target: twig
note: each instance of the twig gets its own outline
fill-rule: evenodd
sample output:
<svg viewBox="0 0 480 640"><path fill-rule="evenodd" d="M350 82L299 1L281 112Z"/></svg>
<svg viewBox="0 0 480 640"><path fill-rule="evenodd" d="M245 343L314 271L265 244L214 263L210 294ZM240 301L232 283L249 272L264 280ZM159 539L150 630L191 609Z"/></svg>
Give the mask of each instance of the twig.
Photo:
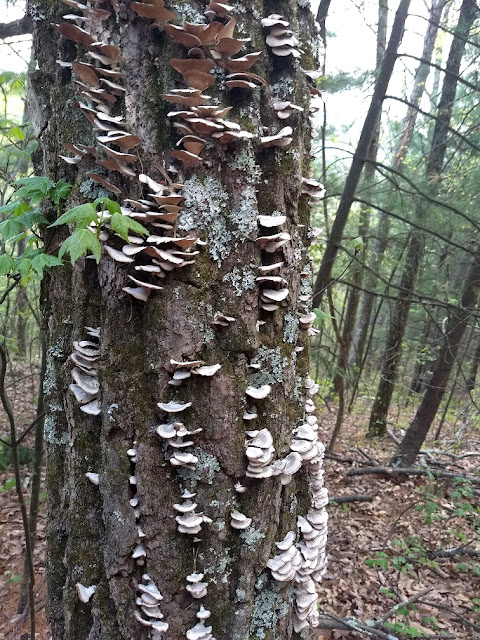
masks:
<svg viewBox="0 0 480 640"><path fill-rule="evenodd" d="M480 626L469 620L464 616L452 608L447 605L439 604L433 602L420 600L418 602L438 609L446 611L459 618L463 623L472 628L476 631L480 631Z"/></svg>
<svg viewBox="0 0 480 640"><path fill-rule="evenodd" d="M7 366L7 355L4 346L0 343L0 399L5 412L7 416L10 427L12 460L14 468L17 496L21 511L25 539L26 553L25 560L28 567L29 576L28 593L30 612L30 637L35 640L35 618L34 585L35 579L32 552L30 527L26 505L22 489L18 448L16 437L16 425L13 410L8 397L5 392L5 378Z"/></svg>
<svg viewBox="0 0 480 640"><path fill-rule="evenodd" d="M401 608L409 605L415 602L432 591L434 587L428 587L414 594L408 599L398 603L391 608L379 621L382 625L390 618Z"/></svg>
<svg viewBox="0 0 480 640"><path fill-rule="evenodd" d="M9 277L13 278L13 282L8 286L0 297L0 306L5 300L9 294L20 282L21 277L20 274L14 274Z"/></svg>
<svg viewBox="0 0 480 640"><path fill-rule="evenodd" d="M354 502L370 502L373 500L373 496L369 494L363 495L353 495L345 496L331 497L329 500L330 503L334 503L339 504Z"/></svg>
<svg viewBox="0 0 480 640"><path fill-rule="evenodd" d="M398 446L399 446L401 442L399 438L391 431L387 429L387 434L394 443Z"/></svg>
<svg viewBox="0 0 480 640"><path fill-rule="evenodd" d="M46 412L42 412L41 414L37 416L34 420L25 430L22 434L17 440L17 445L21 443L23 440L38 422L44 418Z"/></svg>
<svg viewBox="0 0 480 640"><path fill-rule="evenodd" d="M385 466L383 467L374 467L354 468L349 470L346 474L348 476L375 474L392 476L399 475L411 475L432 476L435 478L441 477L450 478L462 478L467 480L476 485L480 485L480 478L469 475L427 468L424 469L416 467L406 468Z"/></svg>

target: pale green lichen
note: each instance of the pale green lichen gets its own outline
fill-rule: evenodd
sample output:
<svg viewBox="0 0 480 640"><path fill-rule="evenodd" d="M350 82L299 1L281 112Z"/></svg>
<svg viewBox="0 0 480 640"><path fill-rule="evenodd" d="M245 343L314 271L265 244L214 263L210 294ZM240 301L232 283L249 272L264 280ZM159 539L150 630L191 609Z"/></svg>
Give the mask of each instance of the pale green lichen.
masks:
<svg viewBox="0 0 480 640"><path fill-rule="evenodd" d="M61 446L65 446L68 442L68 433L64 432L57 436L57 422L54 416L50 415L46 415L44 422L44 438L47 443L56 445Z"/></svg>
<svg viewBox="0 0 480 640"><path fill-rule="evenodd" d="M289 364L288 358L282 356L281 347L276 347L272 349L262 345L258 350L249 364L260 364L260 370L253 370L249 375L249 381L251 385L258 387L267 384L281 383L284 379L284 370Z"/></svg>
<svg viewBox="0 0 480 640"><path fill-rule="evenodd" d="M245 179L250 183L257 183L261 175L261 170L259 166L255 161L255 155L253 151L251 142L240 150L227 165L229 169L241 171L245 174Z"/></svg>
<svg viewBox="0 0 480 640"><path fill-rule="evenodd" d="M89 178L86 178L80 185L79 190L82 195L88 200L93 200L97 198L104 197L110 197L111 193L106 189L99 184L100 183L95 182Z"/></svg>
<svg viewBox="0 0 480 640"><path fill-rule="evenodd" d="M177 474L183 480L190 482L193 488L200 480L209 482L207 483L212 485L215 474L220 471L220 465L218 459L214 456L205 451L199 447L194 447L192 452L198 459L194 470L183 468L178 469Z"/></svg>
<svg viewBox="0 0 480 640"><path fill-rule="evenodd" d="M298 6L301 8L310 8L310 0L298 0Z"/></svg>
<svg viewBox="0 0 480 640"><path fill-rule="evenodd" d="M246 600L246 592L245 590L241 588L237 588L235 593L236 595L236 601L238 601L242 602Z"/></svg>
<svg viewBox="0 0 480 640"><path fill-rule="evenodd" d="M294 82L292 78L285 78L275 83L270 87L274 100L284 100L294 92L295 88Z"/></svg>
<svg viewBox="0 0 480 640"><path fill-rule="evenodd" d="M242 296L245 291L253 289L256 284L256 266L252 264L241 267L235 267L223 277L223 282L231 282L235 296L239 297Z"/></svg>
<svg viewBox="0 0 480 640"><path fill-rule="evenodd" d="M283 318L283 342L287 342L294 345L297 341L299 332L299 321L298 317L290 313L286 313Z"/></svg>
<svg viewBox="0 0 480 640"><path fill-rule="evenodd" d="M62 359L65 357L64 350L64 342L62 338L60 338L47 350L46 361L46 366L43 384L43 392L47 397L56 387L56 380L54 359Z"/></svg>
<svg viewBox="0 0 480 640"><path fill-rule="evenodd" d="M114 415L113 414L114 410L119 408L118 404L114 403L110 405L107 412L109 417L109 421L110 423L114 423L116 419Z"/></svg>
<svg viewBox="0 0 480 640"><path fill-rule="evenodd" d="M259 21L264 17L251 3L248 8L244 5L241 3L237 3L235 6L235 12L238 14L242 13L244 14L251 13L254 18L258 21Z"/></svg>
<svg viewBox="0 0 480 640"><path fill-rule="evenodd" d="M293 586L289 586L287 590L282 583L274 582L270 588L262 587L260 592L256 596L254 602L254 607L250 625L250 635L254 638L262 640L266 637L267 632L271 632L277 629L279 620L289 614L290 604L293 598ZM285 589L285 594L279 592Z"/></svg>
<svg viewBox="0 0 480 640"><path fill-rule="evenodd" d="M188 3L176 3L175 10L180 20L188 22L195 24L201 24L205 23L205 16L194 8Z"/></svg>
<svg viewBox="0 0 480 640"><path fill-rule="evenodd" d="M232 205L231 198L220 181L216 178L209 176L202 181L195 175L185 182L183 191L185 208L179 218L178 228L186 231L195 230L205 230L208 235L208 245L210 256L220 267L222 262L236 245L247 240L252 232L256 230L257 206L255 191L253 185L243 189L238 202Z"/></svg>
<svg viewBox="0 0 480 640"><path fill-rule="evenodd" d="M253 527L250 527L244 531L240 535L240 537L247 546L254 548L259 541L265 538L265 534L262 531L254 529Z"/></svg>
<svg viewBox="0 0 480 640"><path fill-rule="evenodd" d="M298 505L298 500L295 494L292 494L292 497L290 503L289 511L291 514L296 513Z"/></svg>

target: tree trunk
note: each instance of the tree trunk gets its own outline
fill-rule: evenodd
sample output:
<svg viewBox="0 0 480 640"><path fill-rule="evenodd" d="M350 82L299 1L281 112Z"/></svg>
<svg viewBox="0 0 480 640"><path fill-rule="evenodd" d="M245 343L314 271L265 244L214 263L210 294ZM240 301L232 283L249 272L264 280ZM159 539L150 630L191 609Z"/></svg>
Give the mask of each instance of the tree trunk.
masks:
<svg viewBox="0 0 480 640"><path fill-rule="evenodd" d="M354 286L350 291L342 334L342 343L337 364L337 372L334 382L334 387L337 392L340 384L339 377L345 378L348 364L348 356L350 351L360 298L360 290L362 286L364 266L362 260L356 260L352 266L351 275L351 280ZM376 73L380 72L386 47L388 8L388 0L379 0L378 9L376 61ZM381 113L379 115L368 151L368 158L369 162L365 170L364 190L368 201L375 174L375 164L380 136L381 120ZM363 247L362 255L366 255L370 222L370 207L362 204L360 208L360 217L358 233L362 239Z"/></svg>
<svg viewBox="0 0 480 640"><path fill-rule="evenodd" d="M410 242L401 283L402 292L397 299L388 336L379 385L370 416L368 433L369 437L385 435L388 412L396 380L401 354L402 342L410 307L411 296L424 252L424 232L414 228L410 234ZM442 94L439 102L431 146L426 165L427 191L434 194L443 169L448 136L448 130L453 109L461 60L465 49L465 40L469 33L476 13L476 3L472 0L463 0L456 31L450 48L442 90ZM420 202L415 213L415 220L421 222L425 217L428 210L428 203Z"/></svg>
<svg viewBox="0 0 480 640"><path fill-rule="evenodd" d="M442 347L438 354L432 375L420 405L412 422L406 432L392 461L396 466L411 466L414 462L427 435L445 393L446 386L473 308L476 303L480 286L480 254L476 255L468 273L459 305L454 311L445 331L445 336Z"/></svg>
<svg viewBox="0 0 480 640"><path fill-rule="evenodd" d="M201 238L193 265L168 271L160 282L164 289L143 302L128 295L127 271L144 281L149 276L131 267L145 265L141 258L126 267L104 253L98 265L89 257L53 271L43 290L48 351L45 386L48 505L48 612L53 640L116 640L149 637L152 616L136 603L150 578L164 596L159 606L171 640L180 640L195 625L200 603L212 612L207 622L218 640L299 638L300 629L316 622L315 580L320 580L324 563L326 493L321 487L321 443L309 449L313 462L298 453L289 458L292 475L303 457L303 467L290 478L281 462L299 442L292 443L292 430L311 414L313 403L305 400L309 360L305 300L311 292L310 265L307 254L309 214L308 200L301 196L302 171L307 171L310 148L309 93L305 78L292 56L277 57L266 46L259 18L280 10L278 3L262 2L239 16L239 33L248 35L264 55L251 70L265 77L277 101L290 101L304 108L294 112L289 121L294 131L288 147L269 147L258 138L276 133L286 125L278 120L268 91L262 87L224 91L220 82L208 91L222 107L234 106L228 117L253 133L251 140L228 141L209 137L202 164L193 170L178 164L174 180L183 202L174 234ZM125 116L127 129L143 138L135 171L162 182L173 161L172 152L178 137L165 115L177 109L161 96L185 85L169 63L171 57L186 59L186 50L152 25L121 3L112 2L112 16L94 26L93 39L120 47L123 63L125 103L119 90L113 114ZM85 172L100 173L89 154L77 167L60 165L61 142L94 144L90 126L75 109L69 69L55 65L55 60L82 59L83 46L77 47L50 27L65 9L46 0L38 0L36 7L44 19L35 22L34 40L39 68L32 76L31 111L41 138L35 168L56 179L66 174L75 184L70 206L107 194ZM73 341L98 341L87 327L100 328L97 367L100 390L100 415L85 414L70 391ZM309 35L313 30L312 15L293 0L283 1L280 7L310 52ZM256 283L260 266L284 262L273 274L287 279L289 294L275 311L267 295L278 283ZM121 198L146 199L154 187L111 171L105 177L121 190ZM283 576L265 565L282 551L274 546L291 530L293 541L284 542L297 566ZM249 464L251 478L246 475L245 438L250 430L262 430L266 450L250 448L250 458L262 450L262 462ZM267 223L257 230L258 214L286 217L284 242L256 239L273 234ZM191 509L181 492L194 492L199 521L189 535L178 531L183 510ZM179 429L180 420L192 434L193 445L177 450L156 433ZM188 365L178 368L172 361L199 361L222 367L213 376L189 375ZM205 24L195 2L172 2L179 19ZM192 574L203 574L208 594L195 601L189 593L197 591ZM45 238L52 252L63 237L56 226ZM193 58L184 78L197 84L198 77ZM86 46L93 52L112 58L117 50ZM306 53L301 65L310 70L315 61ZM97 587L90 599L84 593L79 585ZM215 77L223 83L225 71L217 65ZM120 250L120 240L111 235L107 242ZM278 463L271 462L270 432ZM173 402L193 405L177 413ZM86 474L98 474L98 487L86 478ZM313 529L307 520L296 521L301 514L316 522ZM160 621L152 638L163 637ZM315 428L315 418L308 418L308 433ZM301 551L315 558L309 565ZM173 442L186 446L182 435ZM310 535L308 547L300 540Z"/></svg>
<svg viewBox="0 0 480 640"><path fill-rule="evenodd" d="M324 293L330 284L333 265L342 241L344 231L363 168L365 164L381 111L384 98L391 76L397 55L398 48L402 39L410 2L410 0L401 0L396 13L389 42L380 72L376 81L373 95L360 137L345 184L332 228L327 241L325 250L315 282L314 295L314 305L318 307L321 303Z"/></svg>
<svg viewBox="0 0 480 640"><path fill-rule="evenodd" d="M472 392L475 388L476 384L476 380L480 363L480 339L476 347L472 361L471 366L470 372L465 383L467 391Z"/></svg>
<svg viewBox="0 0 480 640"><path fill-rule="evenodd" d="M373 296L367 293L362 293L360 307L356 325L353 335L349 358L349 366L352 367L362 361L364 348L373 305ZM418 110L410 106L402 124L402 133L394 154L393 169L398 172L402 171L405 158L413 134L418 114ZM438 32L438 28L445 5L445 0L433 0L430 11L430 18L425 36L422 56L423 60L431 60ZM376 235L376 240L373 252L372 263L372 268L374 272L380 273L385 251L387 247L390 227L390 218L386 213L380 212ZM420 63L415 73L410 101L412 105L419 106L425 90L426 83L431 67L425 63ZM374 273L367 272L365 289L373 291L376 285ZM389 210L389 206L384 207Z"/></svg>

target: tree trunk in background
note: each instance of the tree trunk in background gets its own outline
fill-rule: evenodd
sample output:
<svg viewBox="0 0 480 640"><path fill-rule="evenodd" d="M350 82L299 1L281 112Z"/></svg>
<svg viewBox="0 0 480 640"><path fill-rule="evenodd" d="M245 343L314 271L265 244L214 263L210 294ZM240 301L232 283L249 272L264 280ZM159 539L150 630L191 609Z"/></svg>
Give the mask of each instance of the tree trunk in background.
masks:
<svg viewBox="0 0 480 640"><path fill-rule="evenodd" d="M432 375L420 405L411 424L406 432L392 461L393 464L407 467L413 465L421 447L424 442L444 395L447 383L472 311L477 301L480 284L480 254L477 254L466 277L465 283L459 305L454 311L445 331L445 336L442 347L437 357Z"/></svg>
<svg viewBox="0 0 480 640"><path fill-rule="evenodd" d="M386 343L385 357L378 388L372 408L369 424L368 435L371 437L384 435L386 431L388 412L395 385L401 354L402 342L410 307L411 294L414 288L419 268L423 257L424 247L424 232L414 228L410 234L410 241L405 265L400 284L402 293L398 297L393 313L391 325ZM436 191L436 186L442 174L448 137L448 131L454 104L461 60L465 49L465 40L468 36L476 13L476 3L472 0L463 0L456 31L450 48L442 90L442 94L439 102L430 151L426 166L427 192L434 195ZM425 219L429 206L427 202L419 202L414 218L418 223Z"/></svg>
<svg viewBox="0 0 480 640"><path fill-rule="evenodd" d="M471 365L471 369L466 381L466 389L471 393L475 389L478 370L480 363L480 340L479 340L476 347Z"/></svg>
<svg viewBox="0 0 480 640"><path fill-rule="evenodd" d="M344 386L350 348L352 343L353 332L357 315L364 270L362 260L356 260L352 266L350 278L353 286L350 291L342 333L342 341L337 366L337 373L334 380L334 389L338 393L340 384ZM376 74L380 72L386 48L388 12L388 0L379 0L378 9L376 64ZM375 174L375 163L377 156L381 124L381 113L379 115L367 155L369 162L365 169L364 190L366 199L369 200L369 195ZM358 233L363 243L363 254L367 253L368 238L370 219L370 207L362 204L360 208L360 219Z"/></svg>
<svg viewBox="0 0 480 640"><path fill-rule="evenodd" d="M384 98L391 76L397 55L398 48L402 39L406 20L411 0L401 0L395 16L389 42L381 69L376 82L371 102L345 184L332 228L327 241L325 250L319 270L316 277L314 291L314 306L320 306L324 293L331 282L331 276L334 263L343 238L343 234L363 168L365 164L381 111Z"/></svg>
<svg viewBox="0 0 480 640"><path fill-rule="evenodd" d="M295 596L304 592L300 583L275 581L266 563L280 552L274 545L292 530L298 543L297 516L313 514L308 482L315 465L307 462L285 487L278 476L246 479L245 430L270 429L278 460L289 454L293 428L304 423L309 352L304 302L311 292L310 265L307 254L309 214L308 200L300 195L302 175L307 175L310 150L309 93L304 75L292 56L276 57L266 48L260 18L282 11L309 50L314 18L294 0L259 2L238 16L237 37L249 36L263 55L251 70L267 79L276 100L290 101L305 108L290 118L294 141L286 148L262 148L258 137L277 133L286 124L277 118L266 89L222 91L220 85L205 91L223 106L234 105L227 118L254 133L253 140L224 145L211 143L203 153L205 163L197 169L180 169L184 206L178 221L179 234L198 236L209 244L200 247L194 265L171 271L160 282L164 290L143 303L126 295L127 273L142 275L104 254L98 266L93 259L81 259L72 267L56 268L45 285L42 298L47 331L47 371L45 383L48 508L48 612L53 640L124 640L148 638L150 631L135 619L138 585L146 572L164 595L159 607L169 627L166 638L180 640L195 623L200 602L213 613L207 622L218 640L286 640L300 637L291 627ZM186 57L186 50L124 5L112 3L112 16L95 27L95 39L121 47L126 97L117 101L113 113L126 116L126 128L141 137L141 171L160 182L179 136L165 115L176 109L161 96L186 85L168 61ZM75 183L70 207L107 193L85 175L99 170L89 155L77 168L59 161L63 142L95 144L90 125L73 106L76 100L68 68L59 67L54 60L83 59L84 48L62 38L49 24L58 22L65 6L47 0L37 0L31 10L43 18L34 22L38 70L32 74L30 108L41 142L35 157L36 170L54 179L66 176ZM86 339L86 327L100 327L100 357L97 364L102 412L97 416L84 414L70 392L72 342ZM198 458L191 469L171 466L172 448L154 432L158 424L183 420L188 430L201 429L188 451ZM281 261L285 264L275 273L288 281L289 295L276 312L259 310L258 266ZM196 536L178 533L174 507L185 489L196 493L197 510L210 519ZM257 226L257 214L286 216L291 240L270 254L262 250L257 238L274 232ZM194 374L178 388L172 385L173 361L197 360L222 367L212 378ZM122 198L145 198L152 189L111 172L108 178L122 189ZM180 19L201 24L206 20L195 2L170 2ZM209 593L196 602L186 590L187 575L203 572ZM253 520L244 532L231 528L231 513L237 510ZM138 565L131 556L139 541L138 524L144 533L145 565ZM193 404L181 413L166 414L157 404L173 401ZM258 388L270 384L271 394L255 401L244 393L249 385ZM97 587L88 603L79 602L75 583ZM54 252L64 235L55 228L45 240ZM217 314L236 318L226 327L214 323ZM316 61L306 53L301 66L312 70ZM84 474L99 473L99 486L94 486ZM248 422L242 417L255 409L259 417ZM247 488L245 494L234 490L238 481ZM137 515L128 501L139 499ZM131 461L126 452L134 447L136 454ZM217 79L226 73L217 67Z"/></svg>
<svg viewBox="0 0 480 640"><path fill-rule="evenodd" d="M365 343L373 305L373 296L365 292L361 295L361 303L357 321L353 336L349 357L349 366L352 367L362 361ZM402 125L402 134L394 154L393 169L398 172L402 172L405 158L412 137L418 114L417 108L409 107ZM385 252L387 247L390 227L390 217L382 211L379 216L374 247L371 258L371 265L374 272L380 273ZM438 32L438 26L447 0L433 0L430 11L429 20L425 37L422 58L431 61ZM410 104L419 106L425 90L426 83L431 67L425 63L420 63L416 71L413 83L413 88L410 98ZM374 274L369 271L365 274L365 288L369 291L375 290L376 282ZM385 209L390 211L390 206L386 205Z"/></svg>

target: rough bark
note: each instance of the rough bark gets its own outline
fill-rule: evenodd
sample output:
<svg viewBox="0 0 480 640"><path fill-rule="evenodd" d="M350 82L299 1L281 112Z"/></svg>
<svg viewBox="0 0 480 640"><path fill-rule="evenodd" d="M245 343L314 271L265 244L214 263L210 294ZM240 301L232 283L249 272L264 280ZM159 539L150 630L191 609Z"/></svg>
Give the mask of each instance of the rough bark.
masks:
<svg viewBox="0 0 480 640"><path fill-rule="evenodd" d="M373 296L365 293L362 294L358 319L354 331L349 357L349 366L360 363L362 359L373 306ZM394 154L393 169L400 172L402 171L405 158L413 133L418 115L417 109L410 106L402 124L402 133ZM445 0L433 0L430 11L430 17L425 37L422 58L431 61L438 32L438 26L446 3ZM376 238L372 255L372 269L376 272L380 272L388 241L390 226L390 217L384 213L380 213L376 233ZM410 101L412 105L418 106L423 96L430 68L427 63L420 63L415 73ZM372 273L366 273L366 290L374 290L376 282ZM386 210L390 210L390 206L386 206Z"/></svg>
<svg viewBox="0 0 480 640"><path fill-rule="evenodd" d="M314 303L316 307L320 305L326 289L330 284L333 265L342 241L343 234L370 146L375 130L396 59L398 48L402 39L406 20L411 0L401 0L396 13L387 49L385 53L383 64L377 79L369 108L347 178L337 211L326 246L320 267L316 277L314 291Z"/></svg>
<svg viewBox="0 0 480 640"><path fill-rule="evenodd" d="M190 267L169 273L161 283L165 289L144 304L123 293L128 269L104 255L98 266L89 258L53 272L44 289L43 301L47 330L47 371L45 384L48 503L48 612L54 640L116 640L147 637L149 631L134 620L136 587L146 571L165 596L159 607L169 625L168 638L180 640L194 623L198 605L185 589L187 574L204 572L209 594L201 602L213 613L209 621L218 640L287 639L300 636L292 631L293 584L275 582L265 564L277 553L274 543L296 528L297 515L308 512L310 501L305 472L301 470L286 487L275 477L259 480L245 478L245 428L270 429L278 457L288 454L292 428L303 422L308 356L307 331L299 331L300 298L312 289L305 277L310 268L306 252L309 217L307 201L300 197L301 177L307 174L310 134L308 119L309 93L300 69L288 58L275 58L267 51L259 19L280 9L277 2L258 2L244 13L238 13L239 34L251 36L254 50L264 50L263 58L252 70L267 78L276 98L304 106L304 114L291 116L294 140L288 149L261 148L257 136L275 133L284 126L277 120L267 91L259 87L255 92L208 90L222 106L234 105L228 117L256 135L255 141L226 146L211 145L199 170L180 170L185 205L177 227L208 242ZM140 151L142 171L161 181L158 166L169 165L169 154L178 137L165 116L172 108L161 95L183 85L169 63L170 57L185 57L185 50L120 3L95 36L122 49L126 98L115 113L125 113L128 128L144 140ZM75 109L69 70L55 65L55 59L72 60L84 51L49 28L64 8L47 0L37 0L33 9L47 17L36 25L34 40L40 69L32 74L31 112L41 141L35 167L56 179L67 174L75 183L71 204L93 199L105 192L85 176L85 169L66 169L58 159L62 142L92 143L91 127ZM270 262L285 261L279 273L288 280L289 296L281 309L272 314L259 310L259 291L255 279L263 255L257 242L257 214L285 213L292 241L270 256ZM100 327L101 356L98 365L102 408L100 416L85 415L69 392L72 341L85 339L84 326ZM177 470L169 464L170 452L154 430L167 416L155 405L174 399L194 404L180 416L189 429L201 427L191 452L199 458L194 470ZM185 488L195 491L198 508L214 521L203 525L198 541L177 532L174 507ZM223 366L213 377L192 376L180 388L171 387L172 360L197 359ZM145 566L137 566L131 556L138 539L129 478L134 470L147 558ZM301 36L311 33L313 22L308 11L287 0L280 7ZM256 403L259 415L252 425L243 421L244 410L252 404L245 395L247 385L258 386L271 383L272 394ZM204 21L197 2L170 3L186 21ZM230 513L237 509L252 519L252 524L244 533L230 528ZM123 197L143 197L139 182L120 179ZM98 586L87 605L78 601L75 583ZM236 318L227 328L212 324L216 312ZM51 251L58 246L63 236L52 232L45 240ZM307 41L303 67L311 69L314 63ZM126 454L135 441L137 454L133 469ZM88 471L100 474L97 488L84 477ZM242 495L233 489L238 480L248 488Z"/></svg>
<svg viewBox="0 0 480 640"><path fill-rule="evenodd" d="M467 275L459 306L455 308L445 330L445 335L442 347L438 354L432 375L420 405L412 422L406 432L392 461L396 465L404 467L413 464L427 435L445 393L447 383L472 312L477 300L480 287L480 256L476 256Z"/></svg>
<svg viewBox="0 0 480 640"><path fill-rule="evenodd" d="M480 363L480 340L477 344L472 361L470 371L465 384L467 390L471 393L475 389L478 370Z"/></svg>
<svg viewBox="0 0 480 640"><path fill-rule="evenodd" d="M378 435L384 435L386 431L388 412L396 381L401 354L402 342L411 302L411 295L423 256L425 241L423 232L418 229L411 230L405 265L401 280L402 292L395 305L390 328L386 343L385 356L378 388L372 408L369 423L368 435L372 437ZM434 194L443 170L449 130L455 97L461 60L465 49L465 38L470 31L476 12L476 4L471 0L463 0L456 31L450 48L442 90L442 94L438 106L431 146L426 165L427 192ZM417 206L415 214L416 222L424 220L429 208L428 203L420 202Z"/></svg>

